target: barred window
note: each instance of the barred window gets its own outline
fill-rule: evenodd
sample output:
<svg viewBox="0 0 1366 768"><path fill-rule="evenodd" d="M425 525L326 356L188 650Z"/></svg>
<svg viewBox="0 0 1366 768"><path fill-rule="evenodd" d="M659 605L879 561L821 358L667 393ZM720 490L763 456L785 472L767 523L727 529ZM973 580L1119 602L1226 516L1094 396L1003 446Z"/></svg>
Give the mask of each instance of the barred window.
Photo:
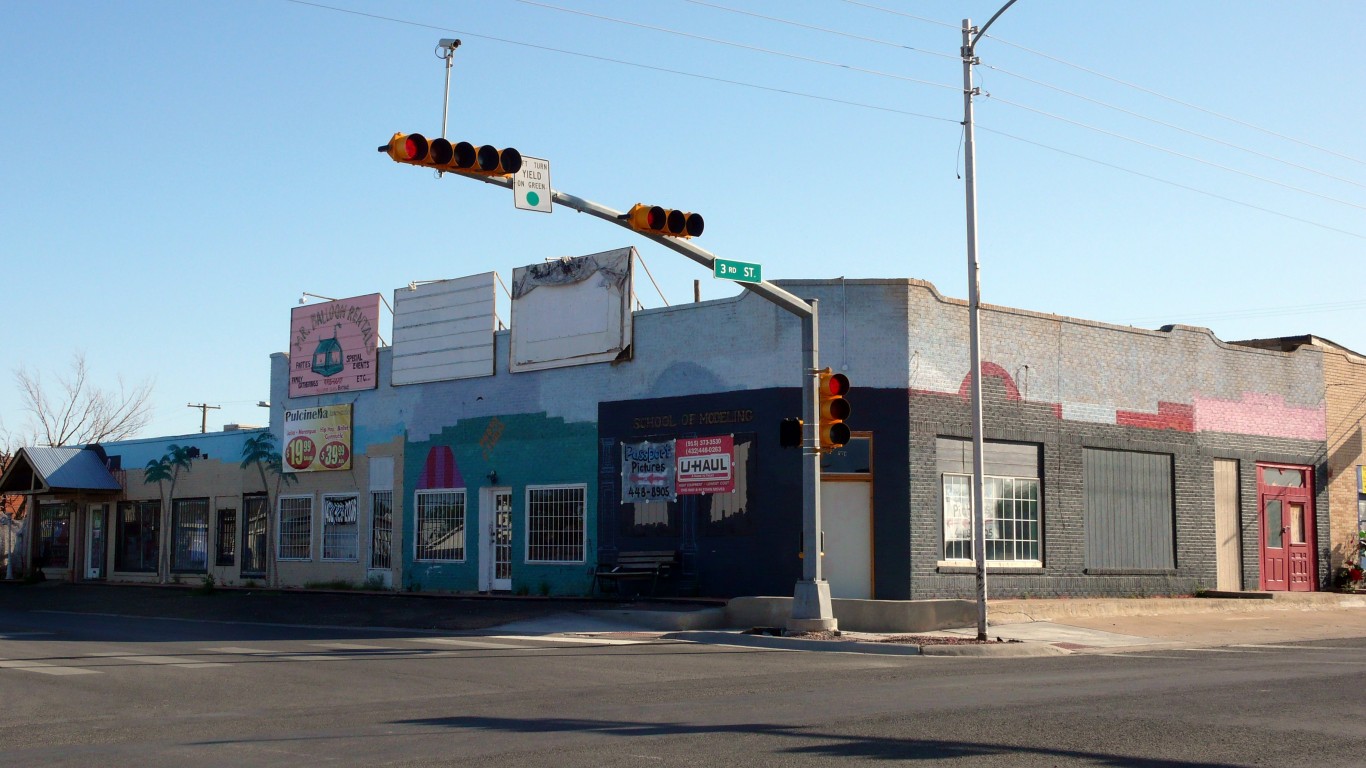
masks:
<svg viewBox="0 0 1366 768"><path fill-rule="evenodd" d="M223 566L230 566L234 564L236 552L237 509L219 509L217 513L216 565Z"/></svg>
<svg viewBox="0 0 1366 768"><path fill-rule="evenodd" d="M266 571L266 559L268 543L268 500L266 494L243 496L242 555L240 572L242 576L264 576Z"/></svg>
<svg viewBox="0 0 1366 768"><path fill-rule="evenodd" d="M374 569L387 569L391 567L391 550L393 519L393 491L378 491L371 494L372 524L371 558L370 567Z"/></svg>
<svg viewBox="0 0 1366 768"><path fill-rule="evenodd" d="M986 561L1040 561L1039 484L1038 478L1023 478L986 476L984 480ZM973 560L971 475L943 474L944 556L946 560Z"/></svg>
<svg viewBox="0 0 1366 768"><path fill-rule="evenodd" d="M171 571L201 573L207 571L208 538L209 524L209 501L206 497L196 499L179 499L172 502L172 551Z"/></svg>
<svg viewBox="0 0 1366 768"><path fill-rule="evenodd" d="M139 501L135 502L123 502L119 503L116 533L115 570L125 572L156 573L158 569L160 517L160 501Z"/></svg>
<svg viewBox="0 0 1366 768"><path fill-rule="evenodd" d="M585 560L586 485L531 487L527 488L527 561L579 563Z"/></svg>
<svg viewBox="0 0 1366 768"><path fill-rule="evenodd" d="M279 499L278 559L283 560L311 560L311 549L312 496L297 496L295 497L283 497Z"/></svg>
<svg viewBox="0 0 1366 768"><path fill-rule="evenodd" d="M359 534L359 498L357 494L325 494L322 501L323 539L322 560L358 561Z"/></svg>
<svg viewBox="0 0 1366 768"><path fill-rule="evenodd" d="M43 503L39 505L40 549L38 560L39 567L65 568L69 566L70 556L70 537L71 505L64 503Z"/></svg>
<svg viewBox="0 0 1366 768"><path fill-rule="evenodd" d="M431 561L463 561L465 557L465 526L466 494L463 490L432 490L416 492L416 518L415 559Z"/></svg>

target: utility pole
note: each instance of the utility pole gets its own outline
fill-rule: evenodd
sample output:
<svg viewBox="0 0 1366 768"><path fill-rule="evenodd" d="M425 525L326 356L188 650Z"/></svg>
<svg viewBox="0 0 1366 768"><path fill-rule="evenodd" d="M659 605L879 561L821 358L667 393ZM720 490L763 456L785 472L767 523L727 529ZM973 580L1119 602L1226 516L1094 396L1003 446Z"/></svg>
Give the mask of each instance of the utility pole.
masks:
<svg viewBox="0 0 1366 768"><path fill-rule="evenodd" d="M987 640L987 599L985 537L984 442L980 337L980 288L977 234L973 97L980 92L972 83L972 67L980 62L975 53L975 46L989 26L1016 1L1008 0L980 30L972 26L970 19L962 19L962 44L964 107L965 178L970 349L970 389L972 420L973 485L972 492L973 546L976 575L977 622L977 640Z"/></svg>
<svg viewBox="0 0 1366 768"><path fill-rule="evenodd" d="M219 409L222 407L204 404L195 404L191 403L186 406L192 408L197 408L201 410L201 434L206 433L207 429L207 410L212 409Z"/></svg>

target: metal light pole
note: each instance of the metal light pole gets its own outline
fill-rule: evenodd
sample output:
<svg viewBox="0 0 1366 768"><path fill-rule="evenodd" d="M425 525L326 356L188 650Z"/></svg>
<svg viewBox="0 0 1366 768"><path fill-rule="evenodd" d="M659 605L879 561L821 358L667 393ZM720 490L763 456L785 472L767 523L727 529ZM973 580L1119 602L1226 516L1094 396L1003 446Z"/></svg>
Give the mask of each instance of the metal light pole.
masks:
<svg viewBox="0 0 1366 768"><path fill-rule="evenodd" d="M962 44L964 109L966 221L969 304L970 364L970 390L972 419L973 469L972 499L973 545L976 572L977 640L987 640L987 601L985 533L984 452L980 336L980 288L977 234L973 97L979 92L972 83L972 67L979 62L975 55L975 46L990 25L1017 0L1008 0L980 30L973 27L969 18L962 21Z"/></svg>

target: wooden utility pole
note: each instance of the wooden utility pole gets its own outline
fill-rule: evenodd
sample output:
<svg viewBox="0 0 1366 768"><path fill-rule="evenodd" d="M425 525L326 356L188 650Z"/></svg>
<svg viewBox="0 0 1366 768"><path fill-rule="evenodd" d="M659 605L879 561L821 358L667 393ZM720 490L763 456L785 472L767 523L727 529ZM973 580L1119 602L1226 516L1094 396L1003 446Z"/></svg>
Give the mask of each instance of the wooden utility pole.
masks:
<svg viewBox="0 0 1366 768"><path fill-rule="evenodd" d="M222 406L218 406L203 404L195 404L191 403L186 406L192 408L197 408L201 410L201 434L206 433L207 429L207 410L212 409L220 409Z"/></svg>

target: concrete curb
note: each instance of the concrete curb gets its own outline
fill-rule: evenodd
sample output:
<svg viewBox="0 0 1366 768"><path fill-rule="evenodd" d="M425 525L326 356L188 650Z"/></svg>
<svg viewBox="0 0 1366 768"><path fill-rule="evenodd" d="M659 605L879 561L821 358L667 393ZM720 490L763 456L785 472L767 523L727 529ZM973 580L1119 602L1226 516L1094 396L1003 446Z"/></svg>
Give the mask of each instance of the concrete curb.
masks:
<svg viewBox="0 0 1366 768"><path fill-rule="evenodd" d="M956 645L946 644L919 645L896 643L870 642L855 640L824 640L718 631L682 631L662 635L663 639L718 645L728 645L781 650L827 652L903 656L914 655L972 657L1030 657L1068 655L1068 651L1051 645L1031 642Z"/></svg>

